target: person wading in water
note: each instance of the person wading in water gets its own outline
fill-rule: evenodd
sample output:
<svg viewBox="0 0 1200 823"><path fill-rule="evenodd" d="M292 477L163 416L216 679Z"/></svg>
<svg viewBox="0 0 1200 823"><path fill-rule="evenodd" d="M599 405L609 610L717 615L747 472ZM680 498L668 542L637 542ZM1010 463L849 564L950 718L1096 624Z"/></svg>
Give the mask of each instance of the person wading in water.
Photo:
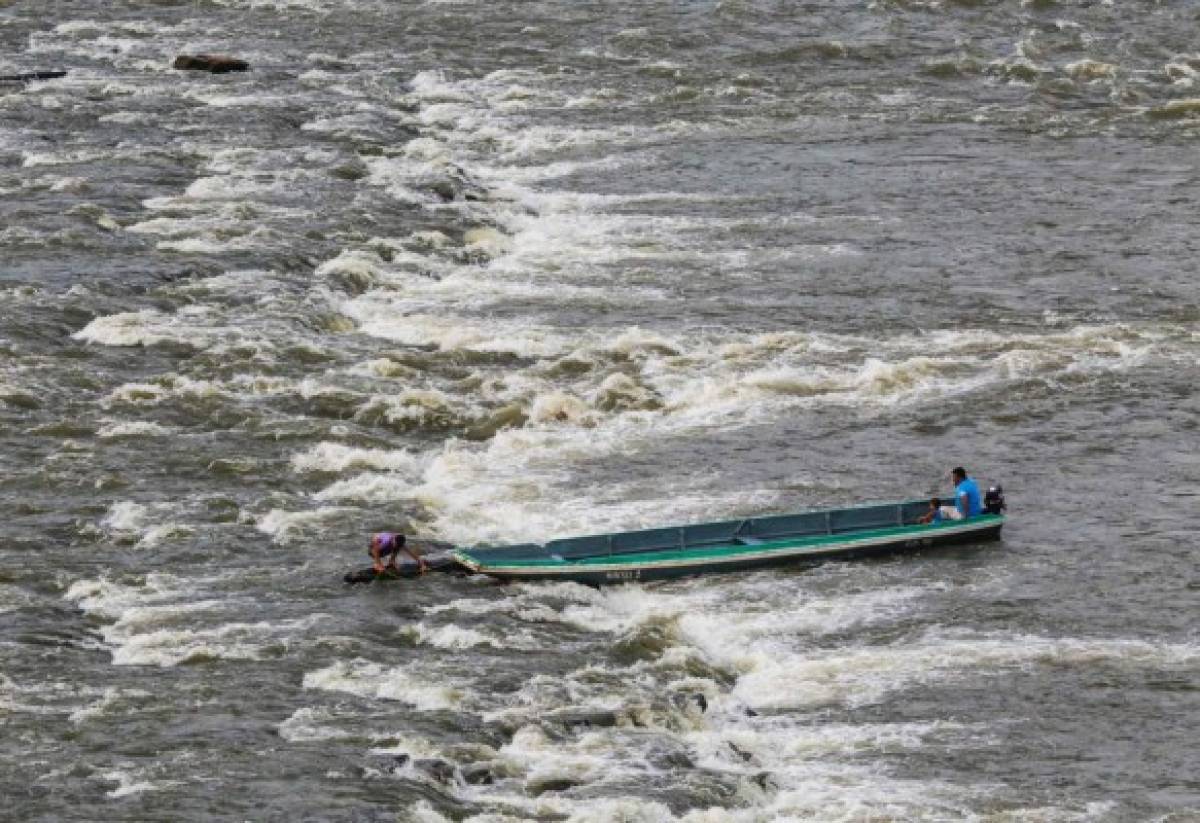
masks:
<svg viewBox="0 0 1200 823"><path fill-rule="evenodd" d="M397 561L398 557L401 552L408 554L418 565L420 573L425 573L428 569L428 565L424 558L413 549L407 546L405 535L401 533L389 532L381 532L372 536L369 547L369 553L373 560L373 568L376 573L380 573L388 569L398 572ZM384 557L388 558L386 566L383 561Z"/></svg>

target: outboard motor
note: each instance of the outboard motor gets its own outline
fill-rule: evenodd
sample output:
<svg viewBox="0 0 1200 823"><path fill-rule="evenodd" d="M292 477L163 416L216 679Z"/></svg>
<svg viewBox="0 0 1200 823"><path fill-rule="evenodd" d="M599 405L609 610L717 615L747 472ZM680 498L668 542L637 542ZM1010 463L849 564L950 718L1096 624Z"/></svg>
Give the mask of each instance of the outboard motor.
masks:
<svg viewBox="0 0 1200 823"><path fill-rule="evenodd" d="M986 513L995 515L999 515L1006 509L1006 505L1001 484L997 484L989 487L985 493L983 501L983 508Z"/></svg>

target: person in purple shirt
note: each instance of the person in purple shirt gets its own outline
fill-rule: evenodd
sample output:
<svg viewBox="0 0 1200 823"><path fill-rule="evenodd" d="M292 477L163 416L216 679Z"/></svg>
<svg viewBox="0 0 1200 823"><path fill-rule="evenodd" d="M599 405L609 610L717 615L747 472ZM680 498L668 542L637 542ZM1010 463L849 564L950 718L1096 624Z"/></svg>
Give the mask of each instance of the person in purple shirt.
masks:
<svg viewBox="0 0 1200 823"><path fill-rule="evenodd" d="M404 534L396 532L382 532L374 535L370 540L369 553L373 560L373 568L376 573L382 572L386 569L397 570L397 560L401 552L408 554L418 565L421 574L428 570L428 565L423 557L418 554L414 549L406 545L406 539ZM383 560L384 556L389 559L385 567Z"/></svg>

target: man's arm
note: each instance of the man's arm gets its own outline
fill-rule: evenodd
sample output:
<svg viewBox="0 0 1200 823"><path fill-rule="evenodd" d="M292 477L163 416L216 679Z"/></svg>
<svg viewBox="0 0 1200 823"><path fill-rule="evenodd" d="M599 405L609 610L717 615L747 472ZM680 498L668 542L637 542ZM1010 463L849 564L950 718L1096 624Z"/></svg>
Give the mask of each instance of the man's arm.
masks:
<svg viewBox="0 0 1200 823"><path fill-rule="evenodd" d="M372 544L370 550L373 561L373 568L375 572L380 572L384 571L384 566L381 557L381 547L377 544Z"/></svg>
<svg viewBox="0 0 1200 823"><path fill-rule="evenodd" d="M414 548L406 544L403 549L417 564L421 572L428 570L428 565L424 558L416 552Z"/></svg>

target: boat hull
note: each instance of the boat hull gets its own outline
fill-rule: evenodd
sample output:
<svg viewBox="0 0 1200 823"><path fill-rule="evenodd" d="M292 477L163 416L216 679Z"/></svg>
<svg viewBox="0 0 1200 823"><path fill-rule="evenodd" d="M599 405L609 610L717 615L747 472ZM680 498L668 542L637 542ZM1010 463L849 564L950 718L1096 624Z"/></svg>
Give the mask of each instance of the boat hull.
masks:
<svg viewBox="0 0 1200 823"><path fill-rule="evenodd" d="M986 516L935 526L912 525L839 536L834 535L769 541L755 546L718 546L699 551L583 558L575 561L549 561L491 563L482 561L468 550L455 552L455 557L464 568L502 580L522 581L541 580L569 581L592 585L671 579L702 574L750 571L780 566L814 564L835 560L851 560L998 539L1005 519L1001 516Z"/></svg>

